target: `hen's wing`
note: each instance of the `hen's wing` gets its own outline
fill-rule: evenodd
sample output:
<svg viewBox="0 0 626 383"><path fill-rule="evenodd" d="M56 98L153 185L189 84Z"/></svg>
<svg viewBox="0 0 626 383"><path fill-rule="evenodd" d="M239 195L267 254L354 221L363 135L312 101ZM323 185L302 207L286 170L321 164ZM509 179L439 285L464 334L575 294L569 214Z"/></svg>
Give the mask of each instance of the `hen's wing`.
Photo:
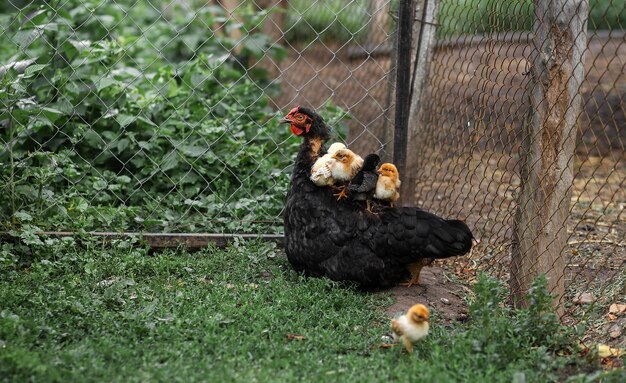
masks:
<svg viewBox="0 0 626 383"><path fill-rule="evenodd" d="M462 221L447 221L429 213L413 208L388 208L376 216L369 214L365 217L354 214L349 222L344 222L341 228L335 224L340 223L332 216L326 217L330 230L325 234L344 240L343 245L331 256L320 262L321 274L335 280L348 280L357 282L362 288L373 288L393 285L410 276L406 265L424 258L445 258L466 253L471 247L471 232Z"/></svg>
<svg viewBox="0 0 626 383"><path fill-rule="evenodd" d="M465 254L471 249L473 234L464 222L455 220L445 220L435 215L419 209L406 207L407 208L392 208L384 210L380 217L380 224L369 227L368 235L372 236L375 252L384 258L392 258L397 261L406 263L425 258L446 258Z"/></svg>

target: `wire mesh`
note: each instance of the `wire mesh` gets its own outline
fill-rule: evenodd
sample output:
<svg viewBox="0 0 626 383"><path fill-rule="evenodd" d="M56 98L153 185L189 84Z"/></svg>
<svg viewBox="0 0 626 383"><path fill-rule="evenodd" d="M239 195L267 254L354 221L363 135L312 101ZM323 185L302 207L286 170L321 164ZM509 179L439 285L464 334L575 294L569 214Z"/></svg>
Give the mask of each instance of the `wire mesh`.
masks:
<svg viewBox="0 0 626 383"><path fill-rule="evenodd" d="M525 135L525 127L534 111L531 103L533 64L539 52L533 41L532 31L535 19L542 20L531 1L491 2L460 2L440 1L438 35L422 110L424 115L417 140L418 149L414 154L417 167L416 198L417 204L444 216L466 218L479 241L471 256L478 268L507 281L511 278L511 261L517 206L521 185L520 172L526 153L522 153L523 139L539 140ZM566 225L556 231L566 232L568 244L559 252L565 261L564 282L567 291L558 304L565 313L564 322L571 324L586 323L588 330L583 339L592 337L613 345L623 344L622 328L626 319L616 314L613 304L623 304L625 288L626 232L624 181L626 177L625 125L626 38L623 29L626 12L625 6L608 1L590 1L587 42L583 61L574 65L584 65L584 83L576 91L582 98L582 110L576 117L578 130L574 153L568 160L574 167L569 199L560 198L569 208ZM548 236L554 238L558 233L550 232Z"/></svg>
<svg viewBox="0 0 626 383"><path fill-rule="evenodd" d="M323 110L339 138L358 148L365 138L379 138L390 117L392 65L388 47L394 45L394 19L390 1L285 1L273 0L219 1L145 0L139 1L63 0L43 2L11 0L0 8L3 68L2 126L2 192L8 197L0 218L6 229L30 224L44 230L99 230L169 232L282 232L281 211L297 142L277 121L279 114L299 103Z"/></svg>
<svg viewBox="0 0 626 383"><path fill-rule="evenodd" d="M241 0L142 0L138 1L70 0L45 1L11 0L0 4L0 178L0 190L6 202L0 205L0 221L4 229L149 231L154 232L282 232L281 211L289 180L290 166L298 143L276 118L298 103L321 110L339 138L361 153L376 151L389 160L393 130L396 2L391 0ZM509 280L521 170L524 129L533 108L529 95L532 83L532 66L537 54L531 31L538 16L532 1L439 1L436 41L422 107L422 124L409 149L414 171L416 205L443 216L466 219L479 242L467 262L503 280ZM590 1L583 85L576 91L583 97L573 160L574 170L567 222L567 244L560 254L566 261L565 275L566 293L560 304L566 310L565 322L574 324L585 318L589 331L586 336L603 337L608 344L619 344L625 338L613 328L625 325L626 317L611 310L613 303L624 303L626 247L625 237L626 121L626 11L623 4L607 0Z"/></svg>

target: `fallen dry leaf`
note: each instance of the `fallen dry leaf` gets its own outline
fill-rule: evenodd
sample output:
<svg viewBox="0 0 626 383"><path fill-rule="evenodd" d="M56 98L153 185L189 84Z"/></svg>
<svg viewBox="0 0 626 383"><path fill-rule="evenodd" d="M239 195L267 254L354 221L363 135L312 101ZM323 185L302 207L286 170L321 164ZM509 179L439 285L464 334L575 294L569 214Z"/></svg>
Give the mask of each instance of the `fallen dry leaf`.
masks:
<svg viewBox="0 0 626 383"><path fill-rule="evenodd" d="M302 335L294 334L287 334L287 339L292 340L302 340L306 339L306 337Z"/></svg>
<svg viewBox="0 0 626 383"><path fill-rule="evenodd" d="M617 319L618 317L615 315L611 313L608 314L608 319L611 321L613 321Z"/></svg>
<svg viewBox="0 0 626 383"><path fill-rule="evenodd" d="M391 343L384 343L380 345L380 349L381 348L385 349L393 347L397 344Z"/></svg>
<svg viewBox="0 0 626 383"><path fill-rule="evenodd" d="M614 303L610 305L609 309L609 313L614 314L620 314L626 312L626 304L620 304Z"/></svg>
<svg viewBox="0 0 626 383"><path fill-rule="evenodd" d="M603 344L598 344L598 353L599 357L603 358L614 357L621 357L621 356L626 354L623 349L615 348L611 348L610 346Z"/></svg>
<svg viewBox="0 0 626 383"><path fill-rule="evenodd" d="M588 292L583 292L585 293L580 293L575 296L573 300L573 303L578 304L587 304L591 303L595 301L594 295Z"/></svg>
<svg viewBox="0 0 626 383"><path fill-rule="evenodd" d="M619 359L610 357L608 358L601 358L600 362L603 367L611 369L620 367L621 363Z"/></svg>

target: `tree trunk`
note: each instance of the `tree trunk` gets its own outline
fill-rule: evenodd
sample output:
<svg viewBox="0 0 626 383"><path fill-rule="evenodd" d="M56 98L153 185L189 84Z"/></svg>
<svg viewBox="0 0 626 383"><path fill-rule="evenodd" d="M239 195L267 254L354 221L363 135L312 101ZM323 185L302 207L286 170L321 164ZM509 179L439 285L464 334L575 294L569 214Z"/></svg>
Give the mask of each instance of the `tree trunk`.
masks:
<svg viewBox="0 0 626 383"><path fill-rule="evenodd" d="M259 10L268 10L269 14L265 18L263 22L262 31L265 34L270 37L272 45L280 45L284 37L286 12L288 7L288 0L256 0L256 4ZM278 77L280 73L280 65L274 58L266 54L258 60L254 67L263 68L267 71L268 78L272 79Z"/></svg>
<svg viewBox="0 0 626 383"><path fill-rule="evenodd" d="M269 36L273 43L280 43L284 37L286 12L288 8L288 0L255 0L258 10L267 10L270 12L264 20L262 29L263 33Z"/></svg>
<svg viewBox="0 0 626 383"><path fill-rule="evenodd" d="M390 18L389 12L390 10L390 2L387 0L373 0L370 6L372 17L372 22L370 30L370 35L369 42L377 44L383 44L389 38Z"/></svg>
<svg viewBox="0 0 626 383"><path fill-rule="evenodd" d="M578 115L581 111L581 86L584 79L583 55L587 44L586 25L588 10L587 0L557 0L547 1L535 0L535 12L536 16L533 41L534 48L531 73L532 77L529 92L531 106L521 150L522 161L521 176L521 189L518 196L518 206L514 228L510 284L514 301L517 305L526 306L525 293L539 274L545 273L548 279L548 287L555 298L554 303L560 315L563 311L560 301L565 291L564 273L566 262L564 250L568 236L567 225L573 181L573 167Z"/></svg>
<svg viewBox="0 0 626 383"><path fill-rule="evenodd" d="M415 18L413 26L413 44L411 49L413 66L409 119L408 125L409 129L408 146L410 150L407 169L416 169L419 165L419 159L423 152L419 145L421 141L421 130L424 125L424 112L421 108L423 97L428 84L428 78L435 40L436 24L439 5L439 0L415 0ZM416 202L415 189L416 185L415 172L410 170L404 177L401 191L406 205L415 206Z"/></svg>
<svg viewBox="0 0 626 383"><path fill-rule="evenodd" d="M236 14L236 10L240 5L238 0L215 0L218 4L222 6L226 12L226 16L233 19L236 22L241 22L241 21ZM239 28L234 28L228 32L229 37L235 42L241 42L243 35ZM233 49L232 54L239 54L242 49L242 44L237 43ZM224 29L225 23L221 28ZM226 33L225 29L222 33Z"/></svg>

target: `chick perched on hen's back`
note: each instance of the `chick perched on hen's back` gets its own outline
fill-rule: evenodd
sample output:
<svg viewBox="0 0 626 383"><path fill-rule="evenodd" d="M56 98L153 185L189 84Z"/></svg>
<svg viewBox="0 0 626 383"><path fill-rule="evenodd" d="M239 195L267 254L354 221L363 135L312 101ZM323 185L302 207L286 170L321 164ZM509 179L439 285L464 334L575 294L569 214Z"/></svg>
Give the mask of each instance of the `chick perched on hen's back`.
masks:
<svg viewBox="0 0 626 383"><path fill-rule="evenodd" d="M335 152L332 157L336 161L332 164L331 171L332 176L336 181L345 182L349 181L359 172L363 165L363 158L346 148L344 148Z"/></svg>
<svg viewBox="0 0 626 383"><path fill-rule="evenodd" d="M391 206L399 199L399 190L401 183L396 166L390 163L383 163L378 170L379 175L375 189L374 198L389 202Z"/></svg>
<svg viewBox="0 0 626 383"><path fill-rule="evenodd" d="M380 161L380 157L376 154L372 153L367 155L364 160L362 168L350 182L348 189L352 200L359 201L366 201L367 210L371 212L371 205L370 201L375 191L378 177L377 167Z"/></svg>
<svg viewBox="0 0 626 383"><path fill-rule="evenodd" d="M312 182L318 186L332 186L335 182L331 175L331 166L336 160L332 156L339 150L344 149L347 147L342 143L337 142L332 144L329 148L327 153L320 157L313 165L311 169L311 174L310 178Z"/></svg>
<svg viewBox="0 0 626 383"><path fill-rule="evenodd" d="M332 157L335 161L331 166L331 177L336 181L346 183L356 176L363 166L364 159L347 148L339 150L332 155ZM347 186L343 186L340 191L340 192L335 195L340 199L347 197Z"/></svg>
<svg viewBox="0 0 626 383"><path fill-rule="evenodd" d="M391 324L394 339L402 341L403 344L408 353L411 353L413 349L413 345L419 340L427 336L429 329L429 311L427 307L422 304L416 304L408 310L407 314L403 315L396 319L392 319Z"/></svg>

